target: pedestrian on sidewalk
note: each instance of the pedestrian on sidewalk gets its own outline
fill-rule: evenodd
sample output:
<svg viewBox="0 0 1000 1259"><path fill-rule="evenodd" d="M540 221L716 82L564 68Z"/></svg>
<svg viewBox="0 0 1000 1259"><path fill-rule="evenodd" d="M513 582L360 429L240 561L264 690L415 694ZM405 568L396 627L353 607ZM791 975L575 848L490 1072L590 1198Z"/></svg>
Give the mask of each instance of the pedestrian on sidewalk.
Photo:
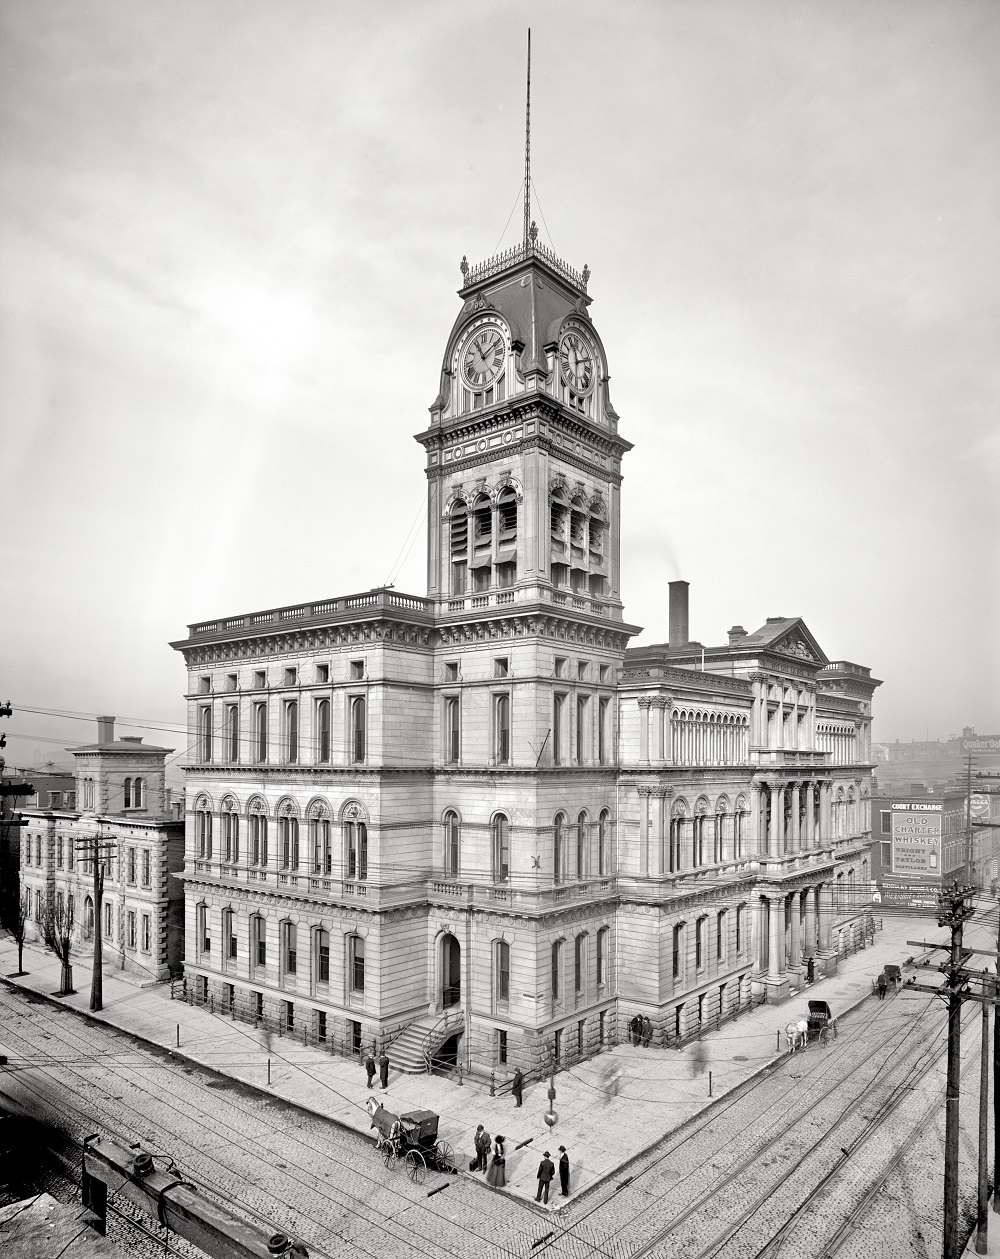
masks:
<svg viewBox="0 0 1000 1259"><path fill-rule="evenodd" d="M638 1047L640 1043L642 1031L642 1017L636 1014L629 1023L630 1039L633 1045Z"/></svg>
<svg viewBox="0 0 1000 1259"><path fill-rule="evenodd" d="M475 1145L477 1157L475 1170L486 1172L488 1168L488 1163L492 1142L490 1135L482 1125L478 1125L476 1134Z"/></svg>
<svg viewBox="0 0 1000 1259"><path fill-rule="evenodd" d="M376 1064L370 1052L366 1054L364 1065L367 1075L367 1089L373 1089L373 1082L376 1072Z"/></svg>
<svg viewBox="0 0 1000 1259"><path fill-rule="evenodd" d="M380 1087L387 1090L388 1084L389 1060L384 1047L378 1059L380 1078Z"/></svg>
<svg viewBox="0 0 1000 1259"><path fill-rule="evenodd" d="M515 1107L521 1107L522 1103L524 1079L523 1073L519 1067L516 1067L514 1075L511 1085L511 1093L515 1100Z"/></svg>
<svg viewBox="0 0 1000 1259"><path fill-rule="evenodd" d="M653 1024L647 1015L642 1021L642 1041L643 1047L650 1047L653 1035Z"/></svg>
<svg viewBox="0 0 1000 1259"><path fill-rule="evenodd" d="M887 980L884 970L879 975L877 981L878 996L880 1001L884 1001L886 995L887 985Z"/></svg>
<svg viewBox="0 0 1000 1259"><path fill-rule="evenodd" d="M568 1155L564 1146L560 1145L559 1173L561 1190L561 1196L569 1196L569 1182L570 1168Z"/></svg>
<svg viewBox="0 0 1000 1259"><path fill-rule="evenodd" d="M505 1137L498 1134L495 1139L494 1152L486 1178L486 1183L495 1188L505 1187Z"/></svg>
<svg viewBox="0 0 1000 1259"><path fill-rule="evenodd" d="M537 1172L538 1189L536 1195L535 1201L541 1201L548 1204L549 1187L555 1172L555 1167L551 1160L549 1152L545 1151Z"/></svg>

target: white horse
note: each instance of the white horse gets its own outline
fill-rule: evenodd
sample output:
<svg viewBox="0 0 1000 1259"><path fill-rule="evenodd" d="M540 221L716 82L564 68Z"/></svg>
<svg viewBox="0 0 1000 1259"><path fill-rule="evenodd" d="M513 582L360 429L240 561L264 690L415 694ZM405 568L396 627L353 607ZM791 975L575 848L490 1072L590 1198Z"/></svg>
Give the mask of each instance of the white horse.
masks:
<svg viewBox="0 0 1000 1259"><path fill-rule="evenodd" d="M807 1043L808 1029L808 1024L804 1018L786 1025L785 1033L786 1037L786 1046L789 1053L793 1053L797 1050L805 1049Z"/></svg>

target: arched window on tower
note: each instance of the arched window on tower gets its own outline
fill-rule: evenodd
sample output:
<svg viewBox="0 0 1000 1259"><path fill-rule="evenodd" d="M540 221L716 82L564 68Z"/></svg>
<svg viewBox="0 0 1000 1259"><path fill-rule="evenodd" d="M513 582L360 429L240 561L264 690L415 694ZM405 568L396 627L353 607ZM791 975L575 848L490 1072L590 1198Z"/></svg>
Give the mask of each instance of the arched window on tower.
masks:
<svg viewBox="0 0 1000 1259"><path fill-rule="evenodd" d="M474 502L471 516L472 532L471 548L472 584L473 592L483 592L488 590L491 583L492 572L493 510L489 497L482 495Z"/></svg>
<svg viewBox="0 0 1000 1259"><path fill-rule="evenodd" d="M463 596L466 592L469 555L468 539L469 527L468 509L464 502L456 502L452 508L449 519L450 557L451 562L450 593L454 596Z"/></svg>
<svg viewBox="0 0 1000 1259"><path fill-rule="evenodd" d="M512 587L517 579L517 562L516 553L518 522L517 494L513 487L509 486L500 492L497 501L497 585L501 587Z"/></svg>

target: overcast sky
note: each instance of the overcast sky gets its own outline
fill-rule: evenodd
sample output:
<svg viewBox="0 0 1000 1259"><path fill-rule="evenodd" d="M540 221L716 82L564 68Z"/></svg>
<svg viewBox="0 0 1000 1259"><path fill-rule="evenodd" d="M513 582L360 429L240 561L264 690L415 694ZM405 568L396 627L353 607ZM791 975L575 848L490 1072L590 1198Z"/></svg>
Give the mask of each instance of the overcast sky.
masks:
<svg viewBox="0 0 1000 1259"><path fill-rule="evenodd" d="M1000 490L1000 6L993 0L558 3L342 2L338 0L0 0L0 436L4 527L0 533L0 691L20 709L6 727L9 765L64 758L62 746L94 738L90 721L59 721L26 708L112 714L151 726L183 726L184 662L168 646L192 621L394 584L408 593L425 591L424 454L411 435L425 428L457 302L462 254L477 262L520 237L526 27L532 26L532 168L541 238L573 267L591 266L592 315L610 356L611 396L634 450L624 461L622 556L624 612L650 642L667 638L666 582L679 576L691 582L691 637L717 644L735 622L753 631L769 616L802 616L828 656L863 663L886 682L875 695L875 739L944 737L967 724L1000 733L998 494ZM184 735L147 729L146 739L183 749Z"/></svg>

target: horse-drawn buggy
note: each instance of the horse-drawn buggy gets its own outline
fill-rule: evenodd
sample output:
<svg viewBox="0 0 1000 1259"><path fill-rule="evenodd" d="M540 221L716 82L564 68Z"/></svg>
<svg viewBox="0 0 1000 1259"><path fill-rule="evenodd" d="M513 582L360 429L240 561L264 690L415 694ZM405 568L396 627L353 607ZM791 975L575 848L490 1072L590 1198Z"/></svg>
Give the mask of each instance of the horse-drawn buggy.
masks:
<svg viewBox="0 0 1000 1259"><path fill-rule="evenodd" d="M381 1153L386 1167L392 1167L402 1162L411 1180L422 1184L429 1168L443 1172L455 1173L458 1169L453 1150L449 1143L438 1138L439 1117L436 1113L425 1110L418 1110L399 1115L389 1112L374 1098L370 1098L367 1104L371 1120L371 1127L376 1130L376 1149Z"/></svg>
<svg viewBox="0 0 1000 1259"><path fill-rule="evenodd" d="M806 1048L809 1042L816 1041L825 1046L831 1037L837 1038L837 1026L828 1003L824 1001L810 1000L808 1004L808 1018L788 1023L785 1030L787 1050L791 1053Z"/></svg>

